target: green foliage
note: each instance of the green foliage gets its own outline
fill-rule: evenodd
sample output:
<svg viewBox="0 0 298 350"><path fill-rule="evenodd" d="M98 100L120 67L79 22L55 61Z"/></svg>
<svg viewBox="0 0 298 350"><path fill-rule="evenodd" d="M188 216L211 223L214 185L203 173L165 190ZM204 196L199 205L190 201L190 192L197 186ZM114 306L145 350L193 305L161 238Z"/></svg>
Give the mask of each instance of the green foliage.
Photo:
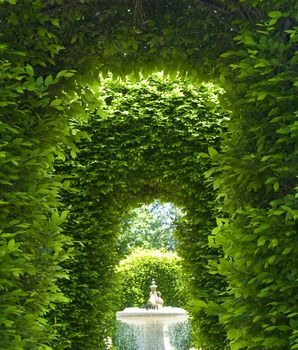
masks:
<svg viewBox="0 0 298 350"><path fill-rule="evenodd" d="M211 213L215 216L215 203L209 192L200 191L196 201L192 202L193 206L188 206L187 214L182 219L177 228L176 232L178 247L178 253L183 257L184 277L186 292L190 297L188 309L192 316L192 320L193 339L197 347L215 350L229 349L225 331L223 327L218 321L218 317L222 312L222 303L226 294L227 285L221 275L214 274L210 267L218 264L218 260L222 258L222 252L216 245L209 246L208 243L210 233L216 224L212 221ZM205 205L197 206L197 203L205 203Z"/></svg>
<svg viewBox="0 0 298 350"><path fill-rule="evenodd" d="M173 236L173 232L176 226L175 222L182 214L180 210L169 203L161 204L158 200L149 205L142 205L141 207L134 209L128 213L128 217L121 223L120 230L120 234L119 249L123 254L128 255L134 248L139 247L157 249L163 248L169 250L175 250L175 240Z"/></svg>
<svg viewBox="0 0 298 350"><path fill-rule="evenodd" d="M41 12L40 2L6 1L1 3L0 86L1 95L0 108L1 119L0 124L0 250L0 348L8 350L25 349L49 349L49 343L53 336L54 331L44 315L58 303L66 300L57 286L56 281L67 276L66 271L62 270L60 264L69 257L68 246L70 238L64 235L61 228L66 216L66 212L61 211L58 195L59 190L63 186L61 177L55 175L53 169L54 158L61 152L58 142L62 142L69 133L65 108L65 100L61 98L57 99L54 91L64 74L48 73L46 69L61 48L54 33L53 17Z"/></svg>
<svg viewBox="0 0 298 350"><path fill-rule="evenodd" d="M125 259L121 261L117 271L121 285L119 295L120 299L119 310L129 307L144 307L149 299L150 287L152 279L155 280L164 301L164 306L175 306L180 307L185 306L188 297L183 294L181 286L182 282L182 269L181 260L175 253L156 250L139 249L134 251Z"/></svg>
<svg viewBox="0 0 298 350"><path fill-rule="evenodd" d="M297 0L130 1L80 0L72 2L61 0L1 0L0 115L1 144L0 159L0 232L1 306L0 349L48 349L54 332L53 323L43 317L63 299L56 282L69 269L73 278L60 284L70 301L68 308L57 308L60 348L86 349L99 348L103 343L112 313L109 290L117 283L111 278L117 258L114 250L120 217L143 201L161 197L185 208L187 213L178 230L179 250L190 273L188 280L198 341L206 349L222 349L217 331L222 334L216 320L217 314L228 331L232 349L298 349L296 284L297 276L297 252L295 248L297 228ZM163 97L166 87L151 93L151 100L156 102L154 110L142 108L148 95L141 85L134 92L141 104L129 109L128 91L122 86L109 107L107 101L101 110L98 101L102 91L92 91L92 84L96 86L99 71L123 76L127 73L148 76L151 72L165 69L175 76L178 71L194 79L218 78L227 92L221 104L233 112L219 152L218 125L205 117L219 114L203 103L210 100L208 93L202 100L188 92L169 96L168 103ZM70 210L68 233L74 237L75 257L66 263L69 239L60 231L66 215L59 207L59 192L62 180L53 169L55 158L73 163L74 187L77 191L64 194L64 201ZM73 119L80 120L86 118L86 112L102 115L97 122L91 121L89 132L94 153L89 152L87 142L77 160L69 161L61 148L66 147L74 159L78 150L72 141L78 136ZM215 205L211 187L206 189L203 171L218 193L218 201ZM213 227L214 212L218 213L218 226L206 242ZM71 344L71 333L81 342ZM61 168L61 173L70 173L69 167ZM75 70L79 71L75 80L71 78ZM223 293L227 282L229 296ZM210 157L215 168L209 169ZM81 314L91 315L83 320ZM220 305L224 297L226 306Z"/></svg>
<svg viewBox="0 0 298 350"><path fill-rule="evenodd" d="M258 24L257 30L249 28L242 29L235 39L239 45L239 49L224 55L230 63L231 70L225 78L231 85L227 87L232 113L228 128L231 137L224 139L221 156L214 155L213 159L216 166L213 170L217 175L213 186L219 189L219 195L223 201L224 214L218 220L218 226L210 240L223 248L225 255L214 271L224 275L228 281L230 296L226 299L221 321L227 328L231 349L294 349L298 347L297 328L297 292L295 282L298 276L296 243L297 229L297 106L297 16L294 10L281 5L275 7L264 21Z"/></svg>
<svg viewBox="0 0 298 350"><path fill-rule="evenodd" d="M229 1L227 6L223 0L215 1L219 6L211 4L207 1L182 1L178 0L170 1L166 0L142 1L135 3L131 1L106 1L89 0L85 1L76 1L76 6L70 7L67 1L54 1L48 6L47 11L59 19L61 37L61 43L66 48L58 63L80 71L80 79L91 82L98 72L106 74L111 71L118 76L124 77L131 73L136 76L141 72L145 78L154 72L163 70L176 76L178 70L183 74L190 72L194 76L214 77L217 67L219 54L234 46L233 40L234 32L230 29L236 29L236 25L231 23L236 19L243 20L243 15L252 13L249 6L237 6L234 1ZM202 25L198 31L198 19Z"/></svg>
<svg viewBox="0 0 298 350"><path fill-rule="evenodd" d="M56 321L62 325L57 349L68 348L64 343L71 342L73 348L94 348L100 344L104 347L105 337L112 332L112 314L115 309L116 302L112 302L118 279L114 275L114 267L121 255L117 247L121 219L132 209L159 197L161 201L170 201L191 214L184 221L185 230L180 231L180 252L187 262L186 268L194 274L190 278L192 286L187 297L213 300L213 293L203 285L208 279L208 286L217 295L219 290L225 287L220 278L210 278L207 268L208 259L217 257L217 251L208 247L207 242L208 230L214 227L212 189L205 186L203 173L209 168L210 156L205 157L208 147L217 145L222 122L226 119L226 114L221 112L217 99L218 91L211 85L203 85L195 87L186 81L178 80L172 81L162 76L156 75L150 79L133 83L129 81L122 82L111 79L105 81L103 86L98 87L102 101L102 107L98 115L93 112L88 122L78 127L90 136L82 142L76 159L60 166L60 173L71 174L73 190L64 194L64 203L71 209L67 231L72 234L77 253L74 260L68 262L64 267L71 271L71 280L61 284L61 288L71 302L58 310L55 314ZM224 331L220 329L216 315L205 315L196 321L201 325L208 323L205 330L207 338L209 333L207 329L212 324L217 336ZM192 232L192 249L189 248L186 231ZM83 319L77 315L86 315Z"/></svg>

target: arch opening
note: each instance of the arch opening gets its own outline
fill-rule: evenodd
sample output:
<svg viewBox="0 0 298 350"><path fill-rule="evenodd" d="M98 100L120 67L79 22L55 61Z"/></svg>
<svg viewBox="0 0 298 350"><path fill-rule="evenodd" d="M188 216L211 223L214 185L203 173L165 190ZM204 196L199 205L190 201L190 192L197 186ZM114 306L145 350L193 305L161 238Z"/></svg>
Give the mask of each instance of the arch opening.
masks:
<svg viewBox="0 0 298 350"><path fill-rule="evenodd" d="M62 172L71 173L75 179L73 185L77 191L65 195L64 202L71 207L68 231L73 232L78 240L83 239L83 246L77 245L77 261L66 266L72 271L74 281L84 281L82 288L68 282L60 287L66 295L71 291L75 302L66 305L56 314L57 319L66 317L71 326L68 334L64 333L62 337L70 337L74 347L87 346L95 346L94 341L103 343L111 330L111 319L116 311L111 304L112 294L116 289L116 280L111 277L120 257L117 251L119 232L119 219L141 203L149 203L158 198L163 202L172 202L185 212L176 231L179 255L183 258L189 286L189 297L193 300L206 295L206 287L213 283L215 293L224 288L224 284L219 277L211 278L207 270L208 260L212 254L215 261L217 257L216 250L208 247L207 237L211 228L215 225L214 191L206 182L204 174L210 168L210 159L209 152L218 146L221 131L228 114L222 110L216 97L219 92L214 86L203 84L197 87L187 81L178 79L174 81L155 75L151 78L134 83L108 80L101 92L104 103L103 114L92 113L87 124L81 125L81 130L88 134L88 139L83 140L80 145L80 151L75 160L70 160L67 168L63 165ZM202 312L198 312L196 320L198 330L204 329L204 336L208 337L214 330L218 337L217 341L222 343L223 333L219 326L217 316L204 314L205 321L202 316ZM107 331L91 338L88 334L89 330L87 324L92 321L97 327ZM78 304L81 309L81 313L86 315L86 306L90 317L77 321L72 310ZM88 285L94 296L91 304L82 291ZM76 337L74 329L86 329L85 336ZM206 333L207 326L211 322L218 325ZM94 277L86 279L86 271L94 271ZM78 266L85 266L83 273ZM211 299L219 296L210 294Z"/></svg>

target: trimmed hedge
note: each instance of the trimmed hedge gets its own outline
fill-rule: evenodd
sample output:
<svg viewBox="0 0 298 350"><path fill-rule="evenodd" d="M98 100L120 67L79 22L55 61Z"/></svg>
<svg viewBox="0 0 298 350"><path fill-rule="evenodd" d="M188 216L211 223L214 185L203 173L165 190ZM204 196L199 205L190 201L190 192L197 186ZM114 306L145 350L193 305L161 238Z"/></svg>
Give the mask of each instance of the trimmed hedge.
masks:
<svg viewBox="0 0 298 350"><path fill-rule="evenodd" d="M282 6L272 9L264 21L258 25L258 29L243 28L236 38L239 48L224 55L231 65L231 71L222 72L230 83L227 87L233 109L229 125L230 139L225 139L222 145L222 153L213 157L216 175L214 184L224 201L223 209L224 213L218 220L218 228L213 231L214 235L210 240L211 245L224 248L225 257L215 269L227 279L230 295L225 301L225 307L220 319L227 329L232 350L245 349L272 349L285 350L298 348L297 286L298 274L297 226L298 212L297 176L298 170L298 139L297 126L298 104L297 95L298 91L297 20L297 2L285 2ZM238 62L234 62L236 55Z"/></svg>
<svg viewBox="0 0 298 350"><path fill-rule="evenodd" d="M297 327L297 252L296 248L297 224L297 19L298 5L296 0L192 1L122 1L90 0L76 1L74 6L65 0L50 1L2 0L1 5L1 59L0 64L1 164L1 255L1 347L5 349L47 349L51 346L54 330L52 321L47 320L46 315L52 308L62 315L64 310L56 304L64 300L56 281L71 271L72 277L68 284L60 284L71 299L71 312L90 314L100 305L103 337L112 306L105 298L105 284L97 284L101 278L112 288L111 276L117 259L113 251L119 213L136 206L143 198L152 199L153 193L188 207L189 218L179 234L180 250L187 267L191 270L189 290L196 302L191 309L202 328L215 333L219 324L209 320L212 313L218 314L227 331L232 349L294 349L298 348ZM98 187L89 179L75 180L74 185L81 192L78 200L64 197L66 204L73 203L66 233L75 237L74 247L77 252L73 260L65 261L70 256L66 249L71 239L60 231L67 212L59 211L61 178L57 177L52 165L56 158L66 159L61 146L70 147L73 158L77 150L73 142L76 133L74 119L86 118L94 110L106 117L90 87L97 85L98 73L112 71L119 77L133 72L137 77L141 70L145 75L162 68L174 75L178 72L205 81L215 77L227 92L221 104L233 112L223 139L220 156L213 149L210 154L216 168L209 171L210 158L202 168L197 162L191 167L176 156L182 151L162 145L167 152L152 156L150 147L145 153L137 133L143 123L135 123L136 130L125 139L125 122L116 135L127 150L137 165L143 154L147 155L146 171L138 193L131 193L118 205L114 195L130 184L121 176L123 186L112 187L121 159L110 165ZM67 346L71 348L69 334L77 334L82 341L74 346L90 349L101 346L96 334L87 334L91 323L99 319L96 312L85 325L60 319L68 330L64 335ZM164 173L168 188L147 182L153 162L167 159L167 169L177 170L181 181L173 184L170 177ZM198 140L190 128L182 130L184 136L191 133L188 153L198 157L207 144L218 145L219 139ZM111 138L107 144L102 123L102 132L96 141L99 158L90 161L98 171L108 161L99 145L112 146ZM218 203L214 204L214 191L210 188L202 193L203 171L218 192ZM149 128L159 129L160 140L166 135L162 115L152 124L143 124ZM209 248L206 242L213 227L214 212L218 213L218 227L209 238ZM181 141L179 120L173 130L177 142ZM204 340L207 348L214 349L214 337ZM224 300L226 306L219 308L211 302ZM80 293L71 296L72 285L80 289ZM230 295L221 294L226 282ZM102 288L103 295L97 298L97 287ZM73 69L78 71L75 79L68 79L74 74ZM181 190L186 196L173 196ZM99 200L100 210L93 204ZM95 304L90 303L89 290ZM211 283L209 271L215 276ZM102 245L101 254L95 248ZM171 104L175 112L178 104ZM175 159L174 168L169 160ZM78 211L86 205L88 210ZM134 121L128 118L131 127Z"/></svg>
<svg viewBox="0 0 298 350"><path fill-rule="evenodd" d="M120 290L120 306L119 310L129 307L145 307L149 298L151 282L153 278L158 286L157 291L160 291L164 302L164 306L171 306L184 307L187 301L187 296L184 294L182 284L183 284L181 259L175 254L170 252L146 249L136 249L125 259L121 261L117 271L121 285Z"/></svg>
<svg viewBox="0 0 298 350"><path fill-rule="evenodd" d="M188 299L201 299L220 303L220 297L225 287L224 281L219 277L210 276L208 270L208 260L217 260L220 251L208 247L207 236L216 223L213 216L215 208L213 190L205 184L203 173L210 168L210 157L205 153L213 150L212 146L217 146L222 123L227 119L227 113L221 111L217 98L219 92L214 86L203 84L199 88L179 79L172 81L160 75L156 75L148 79L133 83L128 80L124 82L108 79L103 86L99 87L103 110L99 115L92 114L87 123L77 127L81 131L88 134L89 138L81 142L77 158L59 166L61 174L71 174L73 190L64 193L63 200L66 206L71 208L67 230L76 242L76 257L63 266L71 271L71 279L59 285L71 302L57 310L54 318L65 328L61 328L57 349L63 349L69 341L75 348L94 347L96 343L104 347L105 339L112 331L112 315L115 311L114 294L117 289L117 279L114 274L114 267L122 254L116 250L121 216L143 203L149 203L158 198L162 201L169 201L184 209L188 213L183 219L178 237L180 251L185 261L185 268L189 271L187 279L192 287L187 288ZM221 348L226 332L219 326L217 313L207 314L202 310L192 315L196 322L195 332L199 332L199 326L204 328L205 337L216 348ZM147 287L152 276L148 276ZM85 315L83 319L77 315Z"/></svg>
<svg viewBox="0 0 298 350"><path fill-rule="evenodd" d="M1 17L0 104L0 329L0 348L5 350L28 349L51 349L50 344L55 332L55 326L46 319L45 315L66 299L57 286L57 280L67 277L67 272L61 268L61 263L70 257L69 247L72 239L61 231L68 212L62 210L58 193L63 186L63 179L55 173L53 164L56 157L62 156L61 142L72 144L68 122L67 106L69 102L65 95L57 97L57 86L75 74L71 71L48 68L53 62L62 48L57 37L55 19L48 13L42 13L43 5L38 1L1 1L0 8Z"/></svg>

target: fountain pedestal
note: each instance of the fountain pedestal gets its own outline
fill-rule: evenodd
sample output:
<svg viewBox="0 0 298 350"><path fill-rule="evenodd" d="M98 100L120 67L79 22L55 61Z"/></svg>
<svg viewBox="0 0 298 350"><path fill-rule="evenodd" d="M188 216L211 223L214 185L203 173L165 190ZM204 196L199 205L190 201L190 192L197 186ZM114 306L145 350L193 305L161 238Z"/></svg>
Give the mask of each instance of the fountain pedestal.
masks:
<svg viewBox="0 0 298 350"><path fill-rule="evenodd" d="M170 307L166 307L159 309L149 309L149 310L133 307L135 308L127 308L122 311L117 312L116 316L119 321L129 324L134 325L142 325L143 331L143 344L140 350L169 350L168 342L165 342L165 336L164 332L167 330L167 326L169 325L186 321L188 317L186 311L180 308Z"/></svg>
<svg viewBox="0 0 298 350"><path fill-rule="evenodd" d="M148 302L148 306L153 307L149 309L136 308L138 307L127 308L122 311L116 313L117 320L133 325L141 325L143 329L143 344L141 345L139 350L171 350L171 348L168 337L164 335L168 328L166 327L169 325L186 321L188 318L187 312L181 308L173 307L163 307L163 301L159 292L156 292L157 286L153 279L150 288L151 290Z"/></svg>
<svg viewBox="0 0 298 350"><path fill-rule="evenodd" d="M164 333L163 326L159 324L149 324L144 326L143 330L144 338L143 350L154 350L158 349L163 350L167 350L164 345ZM147 340L150 339L150 341Z"/></svg>

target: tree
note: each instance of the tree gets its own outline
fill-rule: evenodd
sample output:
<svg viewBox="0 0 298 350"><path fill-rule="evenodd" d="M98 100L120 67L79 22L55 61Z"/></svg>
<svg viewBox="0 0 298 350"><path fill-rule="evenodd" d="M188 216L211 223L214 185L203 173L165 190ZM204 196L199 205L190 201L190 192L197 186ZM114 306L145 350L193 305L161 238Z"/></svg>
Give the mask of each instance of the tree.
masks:
<svg viewBox="0 0 298 350"><path fill-rule="evenodd" d="M122 222L120 228L120 234L119 249L125 253L123 254L129 254L134 248L139 247L150 249L159 249L163 248L167 250L175 250L175 240L173 234L176 226L175 222L182 214L181 210L170 203L161 203L158 199L149 205L144 204L140 207L132 210L128 213L126 218Z"/></svg>

